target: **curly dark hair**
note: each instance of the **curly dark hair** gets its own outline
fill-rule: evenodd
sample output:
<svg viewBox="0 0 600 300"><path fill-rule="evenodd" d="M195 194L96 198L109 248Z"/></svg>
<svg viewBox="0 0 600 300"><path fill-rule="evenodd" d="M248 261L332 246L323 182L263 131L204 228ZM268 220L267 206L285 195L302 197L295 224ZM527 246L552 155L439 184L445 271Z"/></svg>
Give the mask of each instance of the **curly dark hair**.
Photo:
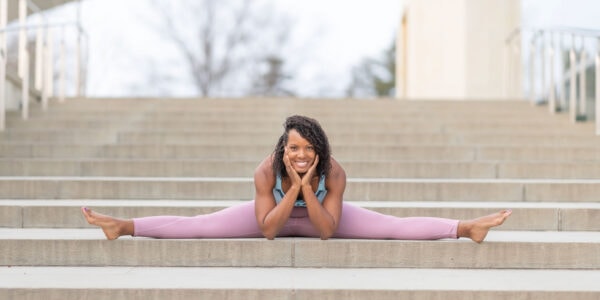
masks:
<svg viewBox="0 0 600 300"><path fill-rule="evenodd" d="M273 153L273 161L272 166L274 174L280 174L283 178L288 176L283 158L285 147L288 141L288 132L293 129L297 131L301 136L312 144L319 159L316 172L319 176L328 174L331 168L331 164L330 160L331 154L331 150L327 136L317 120L304 116L294 115L287 118L283 125L284 129L284 133L280 137Z"/></svg>

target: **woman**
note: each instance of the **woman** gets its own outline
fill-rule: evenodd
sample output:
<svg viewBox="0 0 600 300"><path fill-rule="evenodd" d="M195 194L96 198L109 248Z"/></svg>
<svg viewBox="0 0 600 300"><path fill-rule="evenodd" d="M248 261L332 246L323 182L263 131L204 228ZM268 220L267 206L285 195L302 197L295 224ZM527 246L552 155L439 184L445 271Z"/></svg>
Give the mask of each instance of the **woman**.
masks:
<svg viewBox="0 0 600 300"><path fill-rule="evenodd" d="M101 227L108 239L112 240L124 235L164 238L222 238L263 237L270 239L286 236L319 237L323 239L333 238L394 239L430 240L434 239L467 237L478 243L482 242L491 228L502 224L512 211L505 210L475 219L463 221L442 218L420 217L401 218L382 214L347 203L342 202L346 183L346 174L337 161L332 157L327 137L317 120L302 116L290 116L284 124L285 130L278 142L273 153L263 160L255 171L254 180L256 194L254 201L230 207L214 213L192 217L162 216L128 219L120 219L100 214L83 207L82 211L88 223Z"/></svg>

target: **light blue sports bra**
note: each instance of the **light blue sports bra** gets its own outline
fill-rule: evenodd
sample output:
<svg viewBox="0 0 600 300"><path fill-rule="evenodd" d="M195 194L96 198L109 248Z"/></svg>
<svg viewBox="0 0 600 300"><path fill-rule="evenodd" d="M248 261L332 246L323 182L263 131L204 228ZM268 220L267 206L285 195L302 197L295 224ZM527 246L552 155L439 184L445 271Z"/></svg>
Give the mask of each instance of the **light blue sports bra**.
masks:
<svg viewBox="0 0 600 300"><path fill-rule="evenodd" d="M285 194L282 189L282 180L280 175L276 175L276 183L273 189L273 194L278 205L280 203ZM325 187L325 175L320 176L319 184L315 195L321 204L327 193L327 189ZM302 199L296 199L294 206L297 207L306 207L306 202Z"/></svg>

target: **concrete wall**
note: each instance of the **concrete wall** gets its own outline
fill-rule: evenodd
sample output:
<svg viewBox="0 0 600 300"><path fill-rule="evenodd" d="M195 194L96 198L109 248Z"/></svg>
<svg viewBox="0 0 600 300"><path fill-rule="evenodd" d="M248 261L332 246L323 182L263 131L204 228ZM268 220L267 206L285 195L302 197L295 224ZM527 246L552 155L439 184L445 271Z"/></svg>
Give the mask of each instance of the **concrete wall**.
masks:
<svg viewBox="0 0 600 300"><path fill-rule="evenodd" d="M497 99L505 96L504 51L504 40L511 30L518 26L520 19L520 0L413 0L406 3L398 39L397 54L398 66L397 75L398 81L397 96L401 98L420 99Z"/></svg>

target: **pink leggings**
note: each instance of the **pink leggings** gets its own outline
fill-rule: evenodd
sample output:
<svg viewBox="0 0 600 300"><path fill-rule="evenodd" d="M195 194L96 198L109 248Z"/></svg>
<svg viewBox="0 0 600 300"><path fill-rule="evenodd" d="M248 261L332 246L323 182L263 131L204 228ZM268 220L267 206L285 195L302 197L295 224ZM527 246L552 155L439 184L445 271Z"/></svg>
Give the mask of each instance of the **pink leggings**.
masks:
<svg viewBox="0 0 600 300"><path fill-rule="evenodd" d="M133 219L134 223L134 236L161 238L250 238L263 237L256 220L254 208L254 200L249 202L229 207L213 213L191 217L169 216L158 216ZM333 237L338 238L381 239L428 240L447 238L457 238L458 220L426 217L414 217L402 218L386 215L350 204L343 203L341 219L337 230ZM296 207L288 221L279 233L277 237L319 237L318 233L309 220L306 208Z"/></svg>

